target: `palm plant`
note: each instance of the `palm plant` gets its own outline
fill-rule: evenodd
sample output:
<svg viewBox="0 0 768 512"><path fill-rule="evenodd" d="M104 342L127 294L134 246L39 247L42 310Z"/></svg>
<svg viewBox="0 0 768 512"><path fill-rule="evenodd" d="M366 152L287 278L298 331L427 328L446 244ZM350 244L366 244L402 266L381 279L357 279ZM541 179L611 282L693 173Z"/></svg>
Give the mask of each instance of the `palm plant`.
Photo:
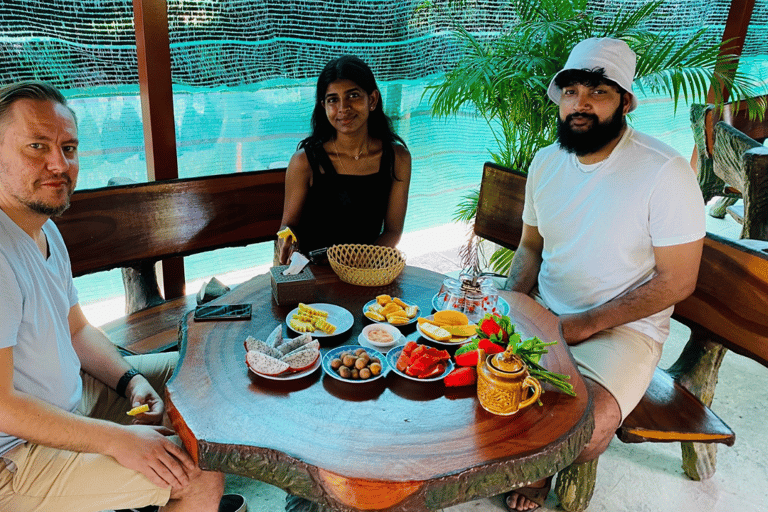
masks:
<svg viewBox="0 0 768 512"><path fill-rule="evenodd" d="M720 44L708 37L703 29L684 41L672 32L651 31L650 24L664 22L664 16L658 12L663 2L659 0L609 15L588 8L588 0L512 0L509 7L515 10L517 20L496 38L482 40L460 26L454 32L466 50L454 68L428 87L433 115L448 116L468 107L474 108L487 122L495 139L497 149L490 154L496 163L526 172L536 151L554 142L558 107L547 98L546 90L551 79L564 65L572 47L581 40L592 37L611 37L625 40L638 56L634 86L640 91L670 96L676 109L680 100L703 102L713 84L717 102L723 102L721 90L728 90L732 99L752 97L753 82L736 71L737 58L733 56L720 57ZM475 216L478 194L475 190L459 206L455 216L457 220L471 221ZM496 253L490 261L496 271L505 272L512 255Z"/></svg>

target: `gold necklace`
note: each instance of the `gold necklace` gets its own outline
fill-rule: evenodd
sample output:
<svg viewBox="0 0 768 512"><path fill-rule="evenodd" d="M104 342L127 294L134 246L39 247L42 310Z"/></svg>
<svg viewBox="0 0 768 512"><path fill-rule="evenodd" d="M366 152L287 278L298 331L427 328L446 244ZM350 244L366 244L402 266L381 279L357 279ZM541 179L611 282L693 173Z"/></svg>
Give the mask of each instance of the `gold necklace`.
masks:
<svg viewBox="0 0 768 512"><path fill-rule="evenodd" d="M345 174L349 174L344 165L342 160L342 156L334 139L332 142L336 151L337 157ZM364 150L365 149L361 149L357 155L353 157L355 161L358 161L361 155L362 157ZM367 142L366 145L367 147Z"/></svg>

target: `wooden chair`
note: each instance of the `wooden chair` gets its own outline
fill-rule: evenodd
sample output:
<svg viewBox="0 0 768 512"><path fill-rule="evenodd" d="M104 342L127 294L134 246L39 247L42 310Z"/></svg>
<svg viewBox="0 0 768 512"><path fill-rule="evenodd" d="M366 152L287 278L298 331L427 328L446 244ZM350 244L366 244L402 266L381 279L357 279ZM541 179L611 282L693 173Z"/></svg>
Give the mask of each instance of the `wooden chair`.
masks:
<svg viewBox="0 0 768 512"><path fill-rule="evenodd" d="M739 192L743 200L743 211L731 213L741 219L742 227L741 238L768 240L768 148L736 128L724 122L718 122L714 128L714 144L713 173ZM765 127L765 133L761 133L763 140L768 134L768 121Z"/></svg>
<svg viewBox="0 0 768 512"><path fill-rule="evenodd" d="M716 196L722 197L710 210L710 215L721 219L727 211L736 217L740 216L735 210L728 210L742 195L742 190L722 178L724 174L715 168L716 142L715 126L722 122L732 127L753 140L758 145L768 137L768 114L761 119L749 118L747 101L742 101L737 104L727 103L721 110L710 104L695 104L691 106L690 117L694 140L696 144L692 164L697 170L697 175L705 202ZM768 95L754 98L765 109L768 105Z"/></svg>
<svg viewBox="0 0 768 512"><path fill-rule="evenodd" d="M657 368L652 381L642 400L616 432L622 442L681 442L684 470L690 478L698 480L710 477L715 471L716 442L732 446L736 435L710 408L714 394L719 368L727 349L756 360L768 368L768 241L730 241L709 233L706 238L697 286L693 294L676 306L674 318L690 327L690 339L677 361L667 370ZM477 235L513 249L518 246L522 229L522 214L526 175L491 163L485 163L474 231ZM587 508L594 489L597 460L573 466L559 472L555 490L565 511L580 511Z"/></svg>
<svg viewBox="0 0 768 512"><path fill-rule="evenodd" d="M60 217L55 219L69 251L74 277L115 268L128 269L123 273L126 292L126 317L102 326L113 341L128 352L143 353L168 349L177 343L177 324L183 313L196 305L195 294L168 301L161 296L154 264L163 259L186 256L225 247L235 247L274 239L281 221L284 195L285 168L166 181L132 184L78 191L73 194L70 208Z"/></svg>

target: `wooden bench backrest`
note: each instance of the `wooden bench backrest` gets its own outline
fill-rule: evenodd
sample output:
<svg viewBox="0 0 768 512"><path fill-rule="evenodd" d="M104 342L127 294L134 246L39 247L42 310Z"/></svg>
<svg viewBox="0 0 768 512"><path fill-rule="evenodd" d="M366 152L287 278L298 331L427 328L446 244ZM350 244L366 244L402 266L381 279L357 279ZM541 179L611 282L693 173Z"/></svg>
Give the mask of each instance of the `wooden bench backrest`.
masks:
<svg viewBox="0 0 768 512"><path fill-rule="evenodd" d="M522 219L522 214L525 197L526 174L491 163L485 163L484 166L474 231L478 236L512 249L517 247L521 237L523 224Z"/></svg>
<svg viewBox="0 0 768 512"><path fill-rule="evenodd" d="M74 192L69 210L55 220L63 236L71 256L73 273L77 276L114 268L135 266L141 262L155 261L175 256L183 256L224 247L237 246L274 239L282 217L284 194L285 169L268 170L100 188Z"/></svg>
<svg viewBox="0 0 768 512"><path fill-rule="evenodd" d="M675 317L684 322L695 322L722 338L722 344L734 351L768 366L768 242L727 240L713 234L707 234L696 290L691 296L676 306ZM522 225L521 215L524 201L525 175L488 163L484 167L475 230L477 235L509 248L516 248L519 242Z"/></svg>

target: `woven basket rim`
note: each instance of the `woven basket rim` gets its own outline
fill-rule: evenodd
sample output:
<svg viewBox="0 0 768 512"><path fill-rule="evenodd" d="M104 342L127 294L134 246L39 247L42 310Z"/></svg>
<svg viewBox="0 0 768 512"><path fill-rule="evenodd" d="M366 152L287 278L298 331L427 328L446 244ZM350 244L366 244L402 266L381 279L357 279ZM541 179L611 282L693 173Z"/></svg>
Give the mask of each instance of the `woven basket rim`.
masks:
<svg viewBox="0 0 768 512"><path fill-rule="evenodd" d="M367 244L337 244L328 249L327 256L332 268L342 281L357 285L368 286L382 286L391 283L404 269L406 262L406 255L397 248ZM394 260L384 267L355 267L341 261L340 257L348 254L341 254L348 249L353 249L353 252L369 256L373 253L374 257L388 258Z"/></svg>
<svg viewBox="0 0 768 512"><path fill-rule="evenodd" d="M342 264L351 268L361 268L359 267L352 267L337 260L336 252L348 247L371 248L375 251L382 252L388 252L398 256L404 263L406 260L406 256L404 252L397 248L368 244L337 244L328 248L327 254L329 258L334 258L338 264Z"/></svg>

